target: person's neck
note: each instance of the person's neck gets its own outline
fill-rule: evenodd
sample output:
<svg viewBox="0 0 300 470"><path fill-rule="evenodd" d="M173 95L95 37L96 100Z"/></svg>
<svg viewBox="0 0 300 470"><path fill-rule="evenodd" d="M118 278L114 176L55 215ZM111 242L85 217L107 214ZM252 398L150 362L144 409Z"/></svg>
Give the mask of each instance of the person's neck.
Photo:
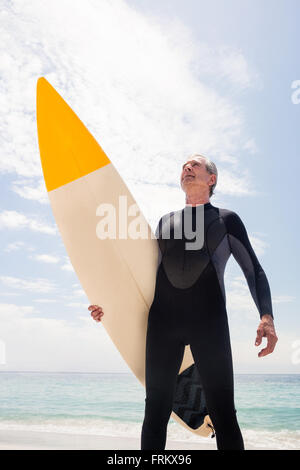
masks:
<svg viewBox="0 0 300 470"><path fill-rule="evenodd" d="M205 204L210 203L209 198L207 195L203 196L195 195L186 195L186 199L185 204L189 206L194 206L201 205Z"/></svg>

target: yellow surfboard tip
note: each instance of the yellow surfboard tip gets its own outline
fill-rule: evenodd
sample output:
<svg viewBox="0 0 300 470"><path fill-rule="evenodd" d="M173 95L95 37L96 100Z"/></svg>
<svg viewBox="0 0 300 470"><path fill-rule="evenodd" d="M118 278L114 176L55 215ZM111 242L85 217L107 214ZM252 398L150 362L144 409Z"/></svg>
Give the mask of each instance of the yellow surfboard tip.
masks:
<svg viewBox="0 0 300 470"><path fill-rule="evenodd" d="M45 77L39 77L37 81L37 86L39 86L43 84L44 83L49 83L46 79Z"/></svg>
<svg viewBox="0 0 300 470"><path fill-rule="evenodd" d="M49 88L51 87L53 88L50 84L45 77L39 77L37 81L36 89L37 91L37 98L40 93L43 93L43 89L44 91L48 86Z"/></svg>
<svg viewBox="0 0 300 470"><path fill-rule="evenodd" d="M38 136L41 160L45 182L48 191L56 189L106 165L111 162L95 139L70 107L63 99L51 84L43 76L37 79L37 118Z"/></svg>

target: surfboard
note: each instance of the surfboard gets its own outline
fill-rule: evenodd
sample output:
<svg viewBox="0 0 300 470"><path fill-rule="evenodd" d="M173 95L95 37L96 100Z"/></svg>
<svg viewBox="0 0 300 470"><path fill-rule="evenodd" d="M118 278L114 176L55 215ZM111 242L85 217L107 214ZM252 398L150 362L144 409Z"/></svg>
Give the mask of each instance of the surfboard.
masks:
<svg viewBox="0 0 300 470"><path fill-rule="evenodd" d="M38 138L41 162L45 183L54 217L71 263L90 304L102 305L104 313L102 323L113 343L130 369L142 385L145 386L145 357L148 314L154 295L158 258L158 244L150 227L125 183L104 151L83 123L55 89L45 78L41 77L37 82L37 122ZM207 412L203 390L189 345L186 345L183 360L178 374L171 417L185 428L198 435L207 436L212 432L210 419ZM114 207L116 219L122 218L120 200L126 201L127 207L137 208L140 222L147 227L147 237L99 237L99 219L104 207Z"/></svg>

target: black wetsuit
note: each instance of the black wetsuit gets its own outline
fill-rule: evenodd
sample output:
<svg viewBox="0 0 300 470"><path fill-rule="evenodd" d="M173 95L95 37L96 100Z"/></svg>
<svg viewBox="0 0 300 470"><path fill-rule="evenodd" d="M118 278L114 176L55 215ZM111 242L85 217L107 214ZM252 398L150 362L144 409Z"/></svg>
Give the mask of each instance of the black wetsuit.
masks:
<svg viewBox="0 0 300 470"><path fill-rule="evenodd" d="M210 203L195 207L186 206L181 210L167 214L160 219L156 233L159 245L160 260L158 265L154 298L149 312L146 345L146 388L145 413L141 436L141 449L163 450L166 444L167 426L172 410L176 380L182 362L185 346L189 344L204 390L207 408L215 430L218 449L244 450L243 440L237 420L234 399L233 366L224 287L224 270L231 253L242 268L251 293L260 315L269 314L273 317L271 295L268 280L251 246L244 224L235 212L215 207ZM186 242L192 240L186 238L183 229L185 225L184 221L192 218L192 230L196 229L196 213L197 220L202 220L204 239L202 248L194 250L186 249ZM170 223L170 238L164 238L164 228ZM178 239L178 219L183 221L181 228L182 235ZM198 218L202 211L203 218Z"/></svg>

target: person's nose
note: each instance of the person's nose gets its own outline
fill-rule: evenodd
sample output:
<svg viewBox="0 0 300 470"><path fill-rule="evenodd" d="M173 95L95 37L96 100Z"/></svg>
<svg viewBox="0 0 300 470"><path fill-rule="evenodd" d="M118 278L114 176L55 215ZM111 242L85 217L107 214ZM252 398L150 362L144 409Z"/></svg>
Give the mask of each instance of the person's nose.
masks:
<svg viewBox="0 0 300 470"><path fill-rule="evenodd" d="M191 171L191 165L189 164L188 163L185 167L185 171L184 172L186 173Z"/></svg>

